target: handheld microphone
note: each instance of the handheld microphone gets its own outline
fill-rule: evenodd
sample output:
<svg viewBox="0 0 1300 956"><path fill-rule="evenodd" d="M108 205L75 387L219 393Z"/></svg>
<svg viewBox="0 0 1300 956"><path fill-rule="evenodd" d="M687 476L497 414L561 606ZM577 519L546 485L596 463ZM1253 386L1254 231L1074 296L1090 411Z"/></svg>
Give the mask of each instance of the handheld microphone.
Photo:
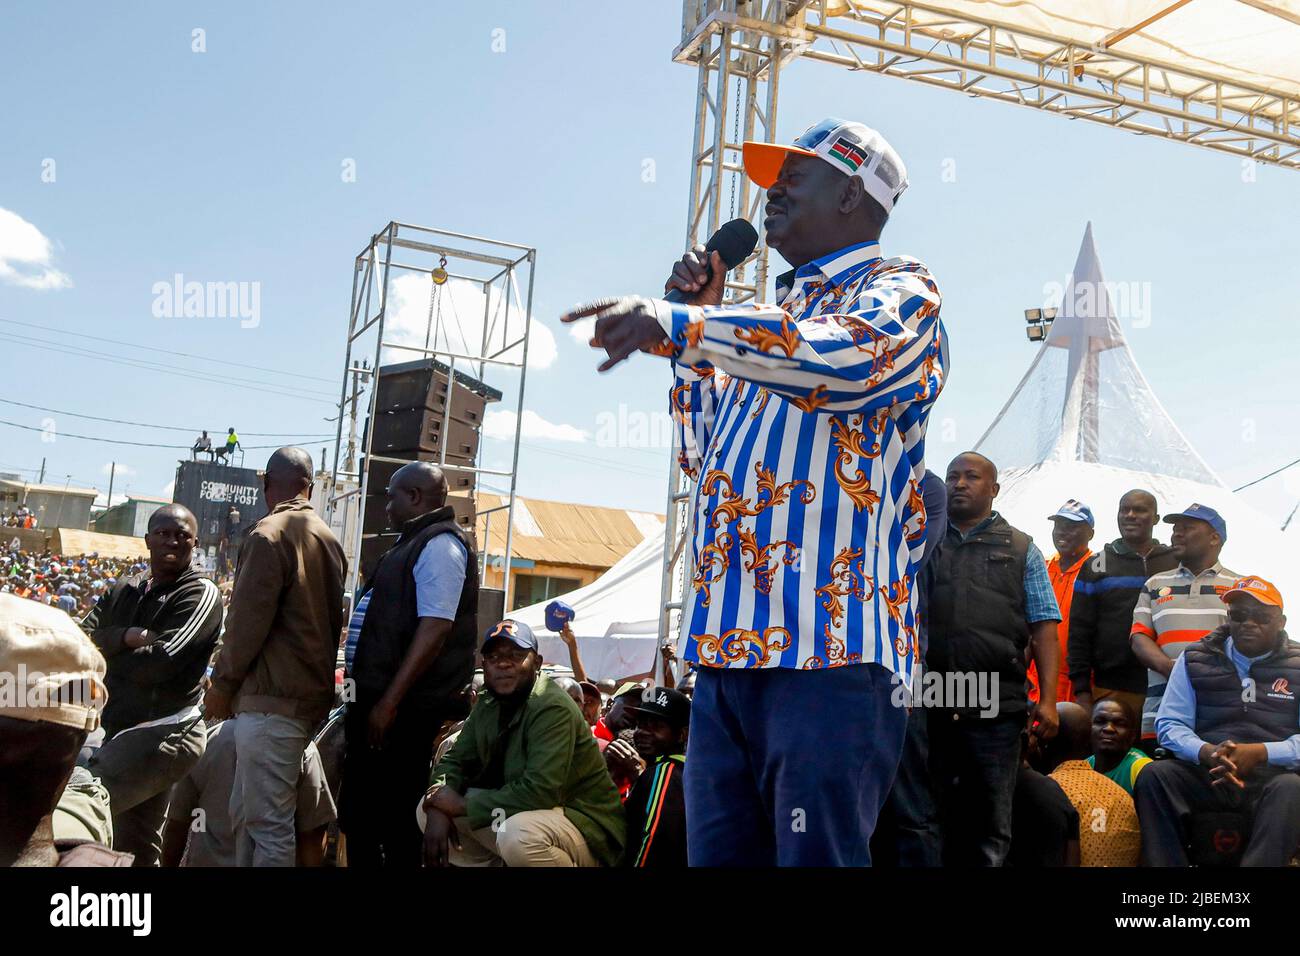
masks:
<svg viewBox="0 0 1300 956"><path fill-rule="evenodd" d="M746 259L754 250L758 241L758 234L750 222L742 218L737 218L726 223L715 232L706 245L706 263L712 252L717 251L720 255L727 270L733 269ZM663 297L666 301L680 303L686 301L688 295L681 290L674 288ZM709 279L713 278L711 267L706 264L705 268Z"/></svg>

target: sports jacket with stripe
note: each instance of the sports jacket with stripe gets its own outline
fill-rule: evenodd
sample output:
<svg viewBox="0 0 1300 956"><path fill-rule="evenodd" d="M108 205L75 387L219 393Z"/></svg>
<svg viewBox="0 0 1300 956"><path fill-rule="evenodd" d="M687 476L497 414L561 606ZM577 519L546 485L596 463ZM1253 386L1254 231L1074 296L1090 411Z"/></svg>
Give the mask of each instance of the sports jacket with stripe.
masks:
<svg viewBox="0 0 1300 956"><path fill-rule="evenodd" d="M150 588L148 573L119 580L80 624L105 656L108 665L105 682L109 697L102 718L107 738L135 725L173 715L199 703L203 695L200 682L220 635L223 616L222 600L215 584L189 568L172 583ZM146 628L155 639L147 646L135 649L124 646L125 632L132 627Z"/></svg>
<svg viewBox="0 0 1300 956"><path fill-rule="evenodd" d="M684 788L685 756L681 754L660 756L646 768L632 790L624 806L627 820L627 841L622 865L637 868L684 868L687 864Z"/></svg>

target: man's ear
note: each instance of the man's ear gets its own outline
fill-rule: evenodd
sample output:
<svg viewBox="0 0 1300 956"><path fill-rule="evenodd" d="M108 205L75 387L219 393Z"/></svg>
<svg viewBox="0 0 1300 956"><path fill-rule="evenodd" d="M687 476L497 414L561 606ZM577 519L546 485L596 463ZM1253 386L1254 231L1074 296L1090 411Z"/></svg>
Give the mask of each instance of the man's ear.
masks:
<svg viewBox="0 0 1300 956"><path fill-rule="evenodd" d="M861 205L865 196L865 188L861 179L856 176L847 176L847 181L842 189L839 206L839 211L844 214L852 213Z"/></svg>

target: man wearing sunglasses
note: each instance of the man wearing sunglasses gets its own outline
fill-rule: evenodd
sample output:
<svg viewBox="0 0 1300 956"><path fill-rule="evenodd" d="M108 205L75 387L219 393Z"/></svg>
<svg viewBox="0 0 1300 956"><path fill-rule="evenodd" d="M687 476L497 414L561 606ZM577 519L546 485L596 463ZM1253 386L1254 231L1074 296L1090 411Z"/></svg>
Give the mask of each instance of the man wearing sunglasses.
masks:
<svg viewBox="0 0 1300 956"><path fill-rule="evenodd" d="M1147 866L1186 866L1189 862L1184 848L1190 816L1198 811L1241 810L1254 814L1252 833L1241 862L1243 866L1285 866L1300 847L1300 742L1300 649L1287 638L1282 597L1274 585L1258 577L1241 577L1221 597L1229 608L1228 621L1188 648L1173 666L1155 723L1160 744L1178 759L1154 761L1136 780L1134 794L1142 829L1142 860Z"/></svg>

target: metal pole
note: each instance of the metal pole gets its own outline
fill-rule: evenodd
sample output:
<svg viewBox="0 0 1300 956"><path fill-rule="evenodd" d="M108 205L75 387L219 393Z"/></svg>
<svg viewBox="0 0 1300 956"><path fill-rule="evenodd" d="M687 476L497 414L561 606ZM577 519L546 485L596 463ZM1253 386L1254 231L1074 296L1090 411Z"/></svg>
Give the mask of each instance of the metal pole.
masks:
<svg viewBox="0 0 1300 956"><path fill-rule="evenodd" d="M368 406L368 426L363 451L367 466L361 470L358 519L354 536L356 558L349 572L351 593L355 604L357 586L360 572L361 550L365 501L369 490L370 454L374 436L378 388L372 388ZM385 331L389 268L397 225L391 221L386 230L385 253L379 291L380 296L375 354L375 376L379 373ZM372 260L374 255L374 248L372 244Z"/></svg>
<svg viewBox="0 0 1300 956"><path fill-rule="evenodd" d="M112 494L114 485L115 473L115 461L111 463L110 478L110 482L107 501L106 510L112 508Z"/></svg>
<svg viewBox="0 0 1300 956"><path fill-rule="evenodd" d="M339 460L342 449L343 414L347 398L348 370L351 365L353 334L356 324L358 275L360 270L358 262L354 259L354 264L349 309L348 332L345 350L344 373L342 377L334 453L333 475L330 494L327 498L326 507L326 522L331 524L336 506L335 498L339 479ZM344 462L346 469L350 472L354 470L352 464Z"/></svg>
<svg viewBox="0 0 1300 956"><path fill-rule="evenodd" d="M531 313L536 265L536 253L531 249L528 255L529 267L529 281L527 299L524 315L523 353L521 358L515 430L510 480L509 508L507 514L507 525L503 580L503 592L509 609L511 567L513 536L513 516L516 494L519 452L522 424L523 401L525 390L528 348L530 340ZM507 294L507 324L508 328L509 298ZM513 281L513 265L508 272Z"/></svg>

